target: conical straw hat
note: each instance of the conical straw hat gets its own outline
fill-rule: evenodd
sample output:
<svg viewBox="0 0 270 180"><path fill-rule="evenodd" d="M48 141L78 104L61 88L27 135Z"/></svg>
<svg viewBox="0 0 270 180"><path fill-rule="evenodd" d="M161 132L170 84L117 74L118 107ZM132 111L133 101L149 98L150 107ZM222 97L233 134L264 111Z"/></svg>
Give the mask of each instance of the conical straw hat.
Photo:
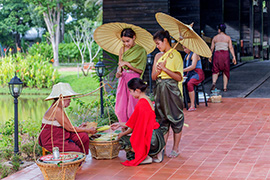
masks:
<svg viewBox="0 0 270 180"><path fill-rule="evenodd" d="M133 25L131 24L115 22L116 23L110 23L104 24L100 26L95 30L94 34L94 38L96 42L100 47L109 52L116 55L119 55L119 50L120 52L121 47L123 47L123 43L121 39L121 33L123 29L127 28L131 28L136 34L136 36L135 43L141 46L146 50L147 54L151 53L155 48L156 46L153 40L153 36L146 30L138 26Z"/></svg>
<svg viewBox="0 0 270 180"><path fill-rule="evenodd" d="M156 18L158 22L162 27L165 30L169 31L170 35L184 46L186 47L193 52L199 55L204 57L208 57L208 58L212 56L212 53L210 49L203 39L192 29L192 25L187 25L172 17L166 14L162 13L156 13Z"/></svg>
<svg viewBox="0 0 270 180"><path fill-rule="evenodd" d="M58 98L62 93L63 97L65 97L79 95L80 95L80 94L73 91L69 83L65 83L59 82L60 83L56 84L53 86L51 94L45 99L45 101L55 99L53 98Z"/></svg>

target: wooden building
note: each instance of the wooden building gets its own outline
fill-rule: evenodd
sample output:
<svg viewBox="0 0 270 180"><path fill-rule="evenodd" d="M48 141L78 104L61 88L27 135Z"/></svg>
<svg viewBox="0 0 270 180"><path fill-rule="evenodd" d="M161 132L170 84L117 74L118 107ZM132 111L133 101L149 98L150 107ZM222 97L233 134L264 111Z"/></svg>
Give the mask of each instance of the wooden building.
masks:
<svg viewBox="0 0 270 180"><path fill-rule="evenodd" d="M270 19L269 14L269 0L188 0L190 1L182 0L104 0L103 5L103 23L114 22L123 22L130 23L141 26L153 34L154 33L161 28L155 20L155 12L163 12L169 14L174 17L187 24L194 22L194 30L199 34L204 31L205 36L212 37L217 33L217 25L224 22L227 26L227 34L231 36L235 46L238 45L237 50L239 54L238 57L238 61L239 61L247 56L251 58L268 58L268 48L270 41L269 34L270 28L269 23Z"/></svg>
<svg viewBox="0 0 270 180"><path fill-rule="evenodd" d="M255 59L269 59L270 28L269 3L270 0L187 0L109 0L103 0L103 23L116 22L124 22L134 24L143 27L153 34L157 31L161 29L155 18L155 12L164 12L187 24L194 22L193 28L200 36L202 32L206 36L211 38L217 34L217 25L224 22L227 26L226 33L231 36L234 44L237 61L245 61Z"/></svg>

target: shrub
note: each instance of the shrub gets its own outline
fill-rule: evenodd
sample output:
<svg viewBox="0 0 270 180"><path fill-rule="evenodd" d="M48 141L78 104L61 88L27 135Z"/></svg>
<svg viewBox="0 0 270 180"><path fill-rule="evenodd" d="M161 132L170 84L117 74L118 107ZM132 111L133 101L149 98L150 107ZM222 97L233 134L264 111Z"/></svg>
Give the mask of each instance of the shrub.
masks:
<svg viewBox="0 0 270 180"><path fill-rule="evenodd" d="M33 152L35 143L35 141L30 141L32 142L29 142L25 144L22 145L20 149L22 150L20 151L26 155L28 160L34 160L34 156ZM42 154L42 150L41 145L40 147L37 143L37 146L35 148L35 155L37 156L41 156Z"/></svg>
<svg viewBox="0 0 270 180"><path fill-rule="evenodd" d="M21 158L19 154L17 154L13 156L11 160L11 164L13 165L13 170L18 171L20 167L21 159L19 158Z"/></svg>
<svg viewBox="0 0 270 180"><path fill-rule="evenodd" d="M68 112L71 116L73 115L79 118L74 122L73 123L77 126L83 122L89 121L93 121L98 123L98 126L108 125L110 123L108 122L113 123L117 121L117 117L115 114L114 108L115 102L115 95L110 94L112 95L105 95L104 100L104 113L102 117L100 117L100 101L98 100L88 103L82 101L78 99L74 99L74 100L79 107L80 108L76 108L68 107Z"/></svg>
<svg viewBox="0 0 270 180"><path fill-rule="evenodd" d="M10 145L13 144L13 140L14 126L14 120L12 119L8 119L10 120L7 120L3 126L0 131L1 135L0 144L0 149L2 149L7 150Z"/></svg>
<svg viewBox="0 0 270 180"><path fill-rule="evenodd" d="M6 148L2 150L1 155L3 159L4 157L4 159L9 161L13 154L13 149L10 147L6 147Z"/></svg>
<svg viewBox="0 0 270 180"><path fill-rule="evenodd" d="M27 157L27 159L33 159L34 155L33 153L35 142L36 142L38 137L40 133L40 129L41 125L32 119L30 117L28 120L23 123L23 132L21 133L24 133L24 144L22 144L20 148L22 153L24 153ZM35 148L35 155L37 156L41 156L42 152L42 148L41 148L38 143Z"/></svg>
<svg viewBox="0 0 270 180"><path fill-rule="evenodd" d="M1 174L1 178L4 178L8 176L11 171L9 167L5 165L1 165L0 163Z"/></svg>
<svg viewBox="0 0 270 180"><path fill-rule="evenodd" d="M13 77L15 71L17 72L17 76L23 81L25 87L26 86L32 88L50 88L55 84L57 83L60 75L59 75L57 70L55 70L49 62L49 60L47 60L42 56L38 54L34 55L26 55L21 53L17 53L16 56L14 55L7 56L0 61L1 70L0 73L0 85L3 86L7 85L10 80L10 77Z"/></svg>
<svg viewBox="0 0 270 180"><path fill-rule="evenodd" d="M23 128L24 132L23 133L27 134L28 138L28 141L32 141L35 142L38 137L40 131L41 125L40 123L30 118L27 119L29 120L26 120L23 124Z"/></svg>
<svg viewBox="0 0 270 180"><path fill-rule="evenodd" d="M32 56L41 54L45 59L51 60L53 57L53 51L52 46L45 42L39 43L38 42L34 44L30 47L29 46L28 53Z"/></svg>
<svg viewBox="0 0 270 180"><path fill-rule="evenodd" d="M77 47L73 42L69 43L60 43L59 46L59 62L62 63L81 63L81 57L80 52ZM45 42L41 42L43 43L37 43L32 45L28 50L29 54L32 55L41 54L45 57L44 58L49 60L53 59L53 53L52 46ZM89 62L89 53L86 49L85 54L85 61L88 62ZM94 52L96 52L98 48L98 45L95 43L93 47ZM102 53L102 51L100 51L98 56L96 57L100 57Z"/></svg>
<svg viewBox="0 0 270 180"><path fill-rule="evenodd" d="M19 122L19 128L18 126L19 132L19 144L21 152L25 154L26 155L28 159L33 159L34 154L33 153L34 145L38 137L40 130L40 124L35 121L31 120L33 119L28 119L28 121ZM0 157L1 157L9 161L13 154L13 142L14 136L13 138L14 130L14 123L13 119L9 119L0 129L1 129L0 134L1 132L0 143ZM42 152L42 148L37 144L36 148L35 149L35 155L37 156L41 156ZM24 137L24 139L22 142L22 137ZM24 144L21 143L23 142Z"/></svg>

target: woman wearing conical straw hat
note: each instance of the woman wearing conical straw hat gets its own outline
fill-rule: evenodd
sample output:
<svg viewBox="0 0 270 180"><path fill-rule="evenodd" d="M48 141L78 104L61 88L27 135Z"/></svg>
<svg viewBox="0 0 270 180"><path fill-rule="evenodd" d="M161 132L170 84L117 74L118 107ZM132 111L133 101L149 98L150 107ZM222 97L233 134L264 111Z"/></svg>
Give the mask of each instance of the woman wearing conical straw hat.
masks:
<svg viewBox="0 0 270 180"><path fill-rule="evenodd" d="M47 150L52 152L53 147L58 147L61 152L65 151L66 152L72 151L85 153L88 154L89 152L89 138L88 134L94 134L97 132L95 127L89 128L85 127L87 124L83 124L79 127L74 127L71 123L69 119L63 109L70 105L70 97L73 96L80 95L73 91L71 87L68 83L61 83L61 82L55 85L54 84L51 94L44 100L54 100L52 104L46 112L43 117L42 122L42 130L39 137L39 144ZM77 131L78 135L74 132ZM64 150L63 147L63 141L64 143ZM64 130L64 136L62 135Z"/></svg>
<svg viewBox="0 0 270 180"><path fill-rule="evenodd" d="M183 105L182 95L178 85L178 83L182 81L183 77L183 61L181 56L179 52L171 47L170 40L170 36L168 31L161 30L154 34L154 40L157 47L160 51L160 53L156 54L154 61L152 73L152 79L156 80L155 99L155 112L157 121L160 123L160 127L163 132L166 143L169 135L169 128L171 127L173 131L173 137L174 141L172 150L168 156L173 158L179 156L179 145L181 138L182 130L184 122Z"/></svg>

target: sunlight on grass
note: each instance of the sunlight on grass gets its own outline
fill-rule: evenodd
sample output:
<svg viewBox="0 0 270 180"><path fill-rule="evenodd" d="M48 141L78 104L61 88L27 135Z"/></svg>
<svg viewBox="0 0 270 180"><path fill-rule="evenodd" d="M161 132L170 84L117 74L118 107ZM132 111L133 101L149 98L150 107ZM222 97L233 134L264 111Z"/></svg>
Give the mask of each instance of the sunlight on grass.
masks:
<svg viewBox="0 0 270 180"><path fill-rule="evenodd" d="M97 76L93 73L91 78L91 74L87 75L89 76L84 76L81 71L78 79L77 73L76 71L71 72L67 72L63 71L61 72L59 72L61 76L60 77L60 82L69 83L74 91L78 93L82 93L83 94L88 93L98 88L99 86L99 82Z"/></svg>
<svg viewBox="0 0 270 180"><path fill-rule="evenodd" d="M98 88L99 87L99 83L98 78L95 73L96 72L89 73L88 76L84 76L82 72L80 70L79 73L79 78L78 76L78 72L76 71L59 71L60 77L59 82L69 83L74 91L83 94L88 93ZM34 95L46 94L46 95L51 93L51 88L44 88L40 89L34 88L31 89L31 88L24 87L21 95L25 95L30 94ZM0 87L0 94L9 94L8 83L7 84L5 87ZM93 98L88 98L88 100L92 99Z"/></svg>

